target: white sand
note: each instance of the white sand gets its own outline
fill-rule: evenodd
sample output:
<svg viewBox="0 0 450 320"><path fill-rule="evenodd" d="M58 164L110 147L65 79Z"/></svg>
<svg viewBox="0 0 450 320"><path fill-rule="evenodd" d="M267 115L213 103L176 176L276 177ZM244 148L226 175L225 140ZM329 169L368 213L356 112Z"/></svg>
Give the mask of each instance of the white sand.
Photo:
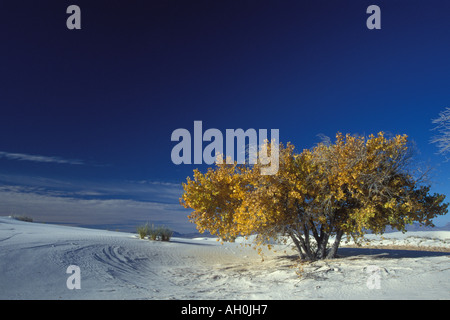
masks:
<svg viewBox="0 0 450 320"><path fill-rule="evenodd" d="M213 239L203 238L192 239L172 238L170 242L158 242L138 239L134 234L17 221L7 217L0 217L0 299L450 299L450 253L359 248L343 248L338 251L340 258L304 264L301 278L296 273L298 267L291 267L297 263L286 255L295 253L284 246L276 245L277 252L267 252L264 263L253 249L236 243L221 244ZM439 231L433 232L392 233L384 236L391 240L383 240L386 245L394 243L426 246L449 247L450 232ZM66 283L70 275L66 271L71 264L80 267L80 289L68 289ZM371 236L373 243L380 241L380 237Z"/></svg>

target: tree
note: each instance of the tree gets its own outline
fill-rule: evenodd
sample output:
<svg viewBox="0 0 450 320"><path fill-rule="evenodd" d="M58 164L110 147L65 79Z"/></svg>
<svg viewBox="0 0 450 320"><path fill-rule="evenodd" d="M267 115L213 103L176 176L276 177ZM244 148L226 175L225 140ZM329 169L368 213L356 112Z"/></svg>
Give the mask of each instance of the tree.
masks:
<svg viewBox="0 0 450 320"><path fill-rule="evenodd" d="M445 196L437 194L429 195L430 186L424 184L420 177L413 177L411 152L406 134L388 139L381 133L365 137L337 134L335 143L324 142L311 149L306 149L297 155L292 144L279 144L279 171L273 175L260 175L261 163L251 166L218 164L215 169L211 168L204 174L194 170L194 180L189 179L183 184L184 192L180 201L183 206L194 210L189 217L202 233L207 230L225 240L231 240L239 235L246 236L256 233L259 246L270 238L291 239L302 259L314 260L335 257L343 235L359 239L368 231L381 234L388 225L404 232L406 225L416 221L432 227L432 219L447 212L447 204L443 203Z"/></svg>
<svg viewBox="0 0 450 320"><path fill-rule="evenodd" d="M440 135L434 136L431 141L432 143L436 143L440 154L445 155L450 153L450 109L448 106L444 111L440 112L438 118L433 120L432 122L438 125L433 129L439 131Z"/></svg>

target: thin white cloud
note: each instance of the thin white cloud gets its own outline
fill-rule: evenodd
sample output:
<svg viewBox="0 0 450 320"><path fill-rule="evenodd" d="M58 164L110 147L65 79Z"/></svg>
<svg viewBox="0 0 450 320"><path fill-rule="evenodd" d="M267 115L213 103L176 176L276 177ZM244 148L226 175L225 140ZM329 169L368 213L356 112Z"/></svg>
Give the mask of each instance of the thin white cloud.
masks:
<svg viewBox="0 0 450 320"><path fill-rule="evenodd" d="M116 225L131 226L132 231L137 225L148 221L158 224L166 225L176 231L183 233L195 232L195 228L188 220L187 216L188 212L178 204L174 204L126 199L88 199L72 197L59 192L47 191L41 188L12 185L0 186L0 216L11 215L21 215L30 216L36 221L65 223L84 226L89 225Z"/></svg>
<svg viewBox="0 0 450 320"><path fill-rule="evenodd" d="M73 159L64 159L60 157L54 156L33 155L29 154L15 153L0 151L0 158L5 158L10 160L27 161L47 163L69 164L74 165L82 165L85 163L81 160Z"/></svg>
<svg viewBox="0 0 450 320"><path fill-rule="evenodd" d="M2 186L14 186L29 187L28 191L50 193L67 197L89 197L93 198L98 197L103 199L107 198L128 199L178 204L183 191L181 183L174 183L161 181L141 180L137 181L131 180L117 180L113 179L101 180L89 180L59 179L27 175L0 173L0 191Z"/></svg>
<svg viewBox="0 0 450 320"><path fill-rule="evenodd" d="M89 225L116 225L119 230L133 231L136 225L149 221L156 224L166 225L179 232L184 233L196 232L195 226L188 221L189 210L183 208L179 203L179 198L183 192L180 184L161 181L142 180L138 181L126 180L96 180L98 181L53 179L42 177L0 173L0 215L23 215L30 216L36 221L57 222L84 226Z"/></svg>

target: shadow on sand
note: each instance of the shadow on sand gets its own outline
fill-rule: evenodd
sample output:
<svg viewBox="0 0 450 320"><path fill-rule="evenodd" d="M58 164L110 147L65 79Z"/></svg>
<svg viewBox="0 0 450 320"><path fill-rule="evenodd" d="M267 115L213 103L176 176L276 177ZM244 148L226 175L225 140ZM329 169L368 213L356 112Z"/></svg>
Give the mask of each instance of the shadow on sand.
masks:
<svg viewBox="0 0 450 320"><path fill-rule="evenodd" d="M358 256L377 256L380 258L416 258L427 257L446 256L450 256L450 252L429 251L409 250L377 248L351 248L343 247L338 249L338 257L343 258Z"/></svg>

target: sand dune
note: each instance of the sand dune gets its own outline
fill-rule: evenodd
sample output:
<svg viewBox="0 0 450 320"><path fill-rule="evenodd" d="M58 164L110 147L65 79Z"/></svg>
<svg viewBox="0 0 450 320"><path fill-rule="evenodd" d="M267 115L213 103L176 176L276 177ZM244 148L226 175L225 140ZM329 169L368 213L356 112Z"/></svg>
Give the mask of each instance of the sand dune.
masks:
<svg viewBox="0 0 450 320"><path fill-rule="evenodd" d="M264 263L252 248L244 246L239 242L222 244L210 238L172 238L170 242L139 240L135 234L18 221L7 217L0 217L0 299L239 299L450 299L450 254L445 252L383 249L363 248L341 248L337 259L300 264L294 260L289 246L275 245L276 252L266 250ZM403 243L407 240L408 245L426 244L430 247L448 247L450 242L450 232L440 231L432 233L389 234L391 240L382 240L373 236L372 244L382 241L391 245ZM65 272L72 264L80 269L79 289L69 289L67 285L68 279L75 274Z"/></svg>

